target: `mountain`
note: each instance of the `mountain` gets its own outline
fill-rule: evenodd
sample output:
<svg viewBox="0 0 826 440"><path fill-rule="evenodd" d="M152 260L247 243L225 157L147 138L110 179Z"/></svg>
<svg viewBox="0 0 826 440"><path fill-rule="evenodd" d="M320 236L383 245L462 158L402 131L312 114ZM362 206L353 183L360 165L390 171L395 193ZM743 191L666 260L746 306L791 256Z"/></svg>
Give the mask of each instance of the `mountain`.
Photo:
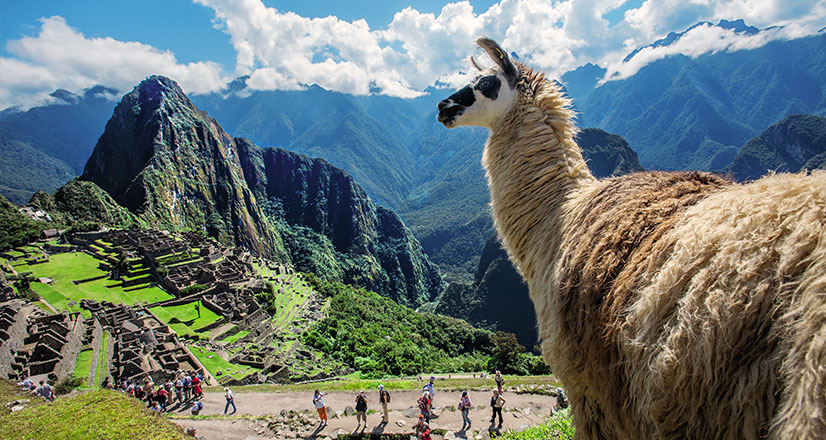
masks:
<svg viewBox="0 0 826 440"><path fill-rule="evenodd" d="M195 106L173 80L159 76L151 76L122 98L77 182L70 182L67 186L94 184L111 196L112 203L128 209L138 224L179 231L196 230L223 242L246 247L257 253L292 262L298 270L316 272L325 279L356 284L413 307L432 300L441 292L441 276L399 217L388 209L377 206L349 174L325 161L280 149L258 147L247 139L230 137L217 122ZM55 192L55 201L68 189L64 187ZM36 198L45 205L50 201L41 195Z"/></svg>
<svg viewBox="0 0 826 440"><path fill-rule="evenodd" d="M665 38L657 40L654 43L636 48L623 59L624 62L628 62L639 52L646 48L656 48L668 46L672 44L694 29L701 26L712 26L733 31L737 34L742 35L753 35L761 32L758 28L747 25L743 19L729 21L722 18L716 25L710 22L698 22L688 28L682 32L670 32Z"/></svg>
<svg viewBox="0 0 826 440"><path fill-rule="evenodd" d="M362 286L387 296L399 303L413 307L434 300L442 288L441 276L436 266L431 263L418 241L393 211L375 204L349 174L323 160L277 148L261 149L245 139L238 139L239 154L246 180L257 200L265 201L264 211L281 235L296 266L303 271L312 272L324 277Z"/></svg>
<svg viewBox="0 0 826 440"><path fill-rule="evenodd" d="M80 95L60 89L51 94L53 99L49 104L24 111L12 108L0 112L0 151L4 158L0 166L0 193L16 204L24 204L36 190L52 191L81 172L106 122L112 113L114 90L100 85L84 90Z"/></svg>
<svg viewBox="0 0 826 440"><path fill-rule="evenodd" d="M54 194L49 194L42 190L35 193L26 205L33 208L48 213L55 222L66 225L74 225L83 229L97 229L102 226L121 228L128 228L138 226L138 221L127 209L119 205L103 190L93 182L83 181L73 179L56 190Z"/></svg>
<svg viewBox="0 0 826 440"><path fill-rule="evenodd" d="M694 59L680 55L668 57L649 64L632 77L604 83L575 104L581 112L580 119L582 125L597 127L622 136L634 145L643 166L665 170L682 169L716 170L724 167L734 159L739 146L789 114L802 113L826 115L826 33L787 41L774 41L756 49L703 55ZM738 20L733 26L740 27ZM742 32L752 32L749 28Z"/></svg>
<svg viewBox="0 0 826 440"><path fill-rule="evenodd" d="M826 118L812 115L790 115L767 129L760 135L750 140L741 147L733 161L721 171L725 174L729 174L739 181L756 179L771 171L782 172L796 172L806 169L826 169Z"/></svg>
<svg viewBox="0 0 826 440"><path fill-rule="evenodd" d="M147 223L175 230L201 230L223 242L233 243L267 255L282 255L284 249L277 236L267 225L261 210L244 182L235 141L212 119L195 107L177 84L165 77L153 76L140 83L118 103L79 179L93 182L111 195L114 200Z"/></svg>
<svg viewBox="0 0 826 440"><path fill-rule="evenodd" d="M534 347L538 338L534 307L529 296L529 292L521 277L508 258L496 235L491 234L483 246L472 284L458 283L451 283L446 289L435 309L439 313L463 319L478 327L514 333L521 344L527 347ZM592 173L599 178L620 175L643 170L634 152L623 138L599 129L588 128L581 131L577 136L577 143L582 148L584 157Z"/></svg>

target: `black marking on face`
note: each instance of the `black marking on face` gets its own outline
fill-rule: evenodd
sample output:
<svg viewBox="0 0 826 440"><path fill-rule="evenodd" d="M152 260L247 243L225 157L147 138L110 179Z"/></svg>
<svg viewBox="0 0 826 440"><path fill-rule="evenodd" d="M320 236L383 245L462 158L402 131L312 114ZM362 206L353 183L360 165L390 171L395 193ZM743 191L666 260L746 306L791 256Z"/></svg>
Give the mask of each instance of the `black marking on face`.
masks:
<svg viewBox="0 0 826 440"><path fill-rule="evenodd" d="M484 96L492 100L496 100L501 86L501 80L495 75L488 75L480 78L474 86L474 90L479 90Z"/></svg>
<svg viewBox="0 0 826 440"><path fill-rule="evenodd" d="M449 100L456 104L466 107L472 106L476 99L473 91L470 86L466 86L446 99Z"/></svg>

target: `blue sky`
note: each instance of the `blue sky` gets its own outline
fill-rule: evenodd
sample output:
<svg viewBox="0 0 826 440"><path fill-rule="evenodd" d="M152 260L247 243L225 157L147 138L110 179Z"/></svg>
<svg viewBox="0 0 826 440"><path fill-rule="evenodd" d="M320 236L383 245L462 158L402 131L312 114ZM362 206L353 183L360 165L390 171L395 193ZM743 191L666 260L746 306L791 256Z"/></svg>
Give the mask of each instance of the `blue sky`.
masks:
<svg viewBox="0 0 826 440"><path fill-rule="evenodd" d="M749 49L775 39L799 38L826 26L826 3L821 0L645 0L562 0L409 1L221 0L145 0L138 2L87 0L0 0L0 108L16 105L26 107L48 100L48 93L61 87L75 92L99 83L125 91L149 74L160 73L174 78L190 93L216 92L239 75L251 75L247 85L255 89L300 89L312 84L347 93L362 94L374 92L401 97L415 97L429 86L457 86L466 80L466 57L479 54L472 41L483 34L498 40L507 50L517 52L522 60L555 76L591 61L607 68L612 79L628 77L648 62L678 53L694 56L713 51ZM681 31L700 20L740 19L760 28L778 25L783 28L753 36L737 35L712 26L700 27L670 47L643 51L628 62L621 61L627 53L673 31Z"/></svg>

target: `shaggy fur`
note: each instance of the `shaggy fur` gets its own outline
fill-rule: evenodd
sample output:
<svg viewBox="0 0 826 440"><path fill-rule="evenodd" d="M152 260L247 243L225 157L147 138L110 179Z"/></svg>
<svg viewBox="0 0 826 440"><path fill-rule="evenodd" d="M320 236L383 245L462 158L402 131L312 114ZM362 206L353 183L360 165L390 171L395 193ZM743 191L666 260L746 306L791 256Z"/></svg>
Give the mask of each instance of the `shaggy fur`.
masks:
<svg viewBox="0 0 826 440"><path fill-rule="evenodd" d="M516 102L493 127L483 154L495 224L505 248L527 282L537 312L544 357L567 388L579 439L759 439L826 439L826 224L826 172L773 175L743 186L706 173L644 173L598 181L589 172L576 143L569 101L552 82L521 65Z"/></svg>

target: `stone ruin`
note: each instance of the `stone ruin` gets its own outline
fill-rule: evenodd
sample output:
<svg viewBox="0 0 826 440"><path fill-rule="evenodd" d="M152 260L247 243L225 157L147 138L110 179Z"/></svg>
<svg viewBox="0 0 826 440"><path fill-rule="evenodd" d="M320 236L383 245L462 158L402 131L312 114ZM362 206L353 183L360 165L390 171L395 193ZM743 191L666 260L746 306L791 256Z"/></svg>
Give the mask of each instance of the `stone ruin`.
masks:
<svg viewBox="0 0 826 440"><path fill-rule="evenodd" d="M76 357L80 349L85 330L85 324L79 313L64 313L48 315L30 305L28 316L20 303L7 303L2 306L2 320L6 339L0 347L0 358L7 353L12 355L10 370L5 371L7 377L20 380L34 376L45 376L52 380L59 380L73 373ZM20 324L25 321L25 326Z"/></svg>
<svg viewBox="0 0 826 440"><path fill-rule="evenodd" d="M92 312L93 316L114 339L114 352L111 375L116 379L139 382L148 374L156 383L174 377L177 369L206 373L195 358L176 337L174 332L146 309L129 307L124 305L116 305L106 302L99 303L83 299L81 306Z"/></svg>

